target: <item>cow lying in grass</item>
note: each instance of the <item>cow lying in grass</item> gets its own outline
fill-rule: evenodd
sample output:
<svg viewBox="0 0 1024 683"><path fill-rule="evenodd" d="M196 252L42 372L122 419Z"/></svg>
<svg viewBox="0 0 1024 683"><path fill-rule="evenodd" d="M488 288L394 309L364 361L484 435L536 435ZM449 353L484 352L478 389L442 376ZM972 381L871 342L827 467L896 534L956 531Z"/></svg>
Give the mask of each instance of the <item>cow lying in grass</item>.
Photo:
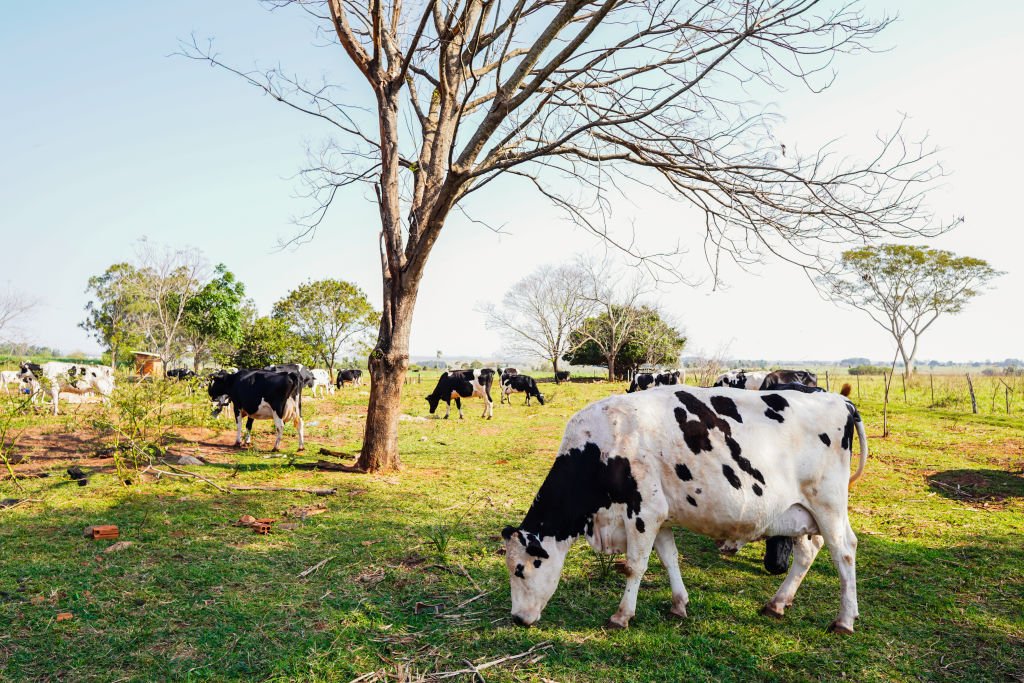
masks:
<svg viewBox="0 0 1024 683"><path fill-rule="evenodd" d="M569 420L557 458L520 526L504 528L506 561L510 574L513 621L525 626L535 623L556 589L569 548L582 535L598 553L626 553L626 591L608 626L624 628L635 613L636 599L653 548L668 572L672 591L672 614L685 618L688 595L681 578L672 526L680 526L718 540L744 542L772 536L792 537L796 556L787 576L762 613L781 618L822 545L827 544L840 578L840 610L830 630L851 634L858 614L855 573L856 538L847 517L848 485L862 473L867 456L867 441L859 413L847 399L835 394L798 392L763 393L737 390L663 387L625 396L613 396L587 406ZM855 431L860 441L860 459L855 475L849 473Z"/></svg>

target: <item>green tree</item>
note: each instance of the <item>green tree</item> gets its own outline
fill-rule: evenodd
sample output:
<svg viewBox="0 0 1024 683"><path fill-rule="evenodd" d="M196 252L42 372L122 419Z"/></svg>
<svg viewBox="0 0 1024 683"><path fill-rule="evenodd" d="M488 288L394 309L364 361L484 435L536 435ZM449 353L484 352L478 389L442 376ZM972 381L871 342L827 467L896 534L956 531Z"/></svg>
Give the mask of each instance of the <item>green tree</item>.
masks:
<svg viewBox="0 0 1024 683"><path fill-rule="evenodd" d="M665 321L656 309L646 306L634 307L632 311L616 306L609 317L608 311L587 319L569 334L574 350L563 358L573 365L591 365L609 368L609 379L621 379L629 369L634 369L640 364L675 365L678 361L687 339L670 324ZM615 326L613 318L617 320L627 319L633 321L619 344L613 338Z"/></svg>
<svg viewBox="0 0 1024 683"><path fill-rule="evenodd" d="M202 363L210 358L224 363L241 341L246 318L245 301L245 287L224 264L218 264L215 269L214 277L202 287L194 298L189 299L185 306L184 323L184 334L193 355L193 369L198 372Z"/></svg>
<svg viewBox="0 0 1024 683"><path fill-rule="evenodd" d="M291 331L286 321L272 317L258 317L244 331L238 348L230 358L232 364L240 368L259 368L274 364L289 363L296 363L310 364L308 349L301 339Z"/></svg>
<svg viewBox="0 0 1024 683"><path fill-rule="evenodd" d="M325 365L333 378L337 359L342 350L347 347L361 348L369 334L380 323L380 314L372 307L365 294L358 286L342 280L326 279L301 285L275 304L272 316L284 321L306 346L310 357Z"/></svg>
<svg viewBox="0 0 1024 683"><path fill-rule="evenodd" d="M103 274L89 278L86 293L93 297L85 307L87 318L78 325L105 347L111 358L111 366L116 366L118 359L122 359L133 350L139 350L151 343L152 339L147 333L146 319L153 313L153 305L144 295L143 284L144 274L130 263L118 263L109 267Z"/></svg>
<svg viewBox="0 0 1024 683"><path fill-rule="evenodd" d="M886 244L858 248L844 252L837 269L818 278L819 289L834 302L851 306L867 313L873 321L892 335L903 363L905 376L912 373L920 338L941 315L960 313L969 301L980 294L990 281L1002 273L993 269L985 260L958 256L948 251L901 244Z"/></svg>

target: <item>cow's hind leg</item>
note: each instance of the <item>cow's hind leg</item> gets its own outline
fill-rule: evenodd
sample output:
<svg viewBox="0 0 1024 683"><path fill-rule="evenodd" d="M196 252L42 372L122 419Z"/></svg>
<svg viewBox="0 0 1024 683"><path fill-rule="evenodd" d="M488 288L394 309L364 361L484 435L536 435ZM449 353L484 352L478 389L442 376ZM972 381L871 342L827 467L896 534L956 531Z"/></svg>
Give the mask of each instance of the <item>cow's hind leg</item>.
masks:
<svg viewBox="0 0 1024 683"><path fill-rule="evenodd" d="M761 610L761 614L778 618L783 617L785 608L791 606L796 592L822 546L824 541L821 535L801 535L793 538L794 552L794 558L786 577L774 596Z"/></svg>
<svg viewBox="0 0 1024 683"><path fill-rule="evenodd" d="M284 422L282 418L275 412L273 414L273 421L275 426L276 436L275 442L272 451L276 453L279 449L283 434Z"/></svg>
<svg viewBox="0 0 1024 683"><path fill-rule="evenodd" d="M458 397L454 398L459 415L459 419L461 420L465 418L464 417L461 405L461 399Z"/></svg>
<svg viewBox="0 0 1024 683"><path fill-rule="evenodd" d="M654 546L661 562L668 574L672 593L672 606L670 610L671 615L683 618L687 616L686 608L688 604L688 593L683 582L679 566L678 553L674 536L671 529L664 526L658 533L654 542Z"/></svg>
<svg viewBox="0 0 1024 683"><path fill-rule="evenodd" d="M626 585L623 597L617 611L606 624L608 628L627 628L630 620L635 614L637 597L643 576L647 569L651 551L652 551L661 521L652 519L644 520L648 525L643 533L634 527L635 518L631 518L626 523Z"/></svg>
<svg viewBox="0 0 1024 683"><path fill-rule="evenodd" d="M829 630L836 633L852 634L854 630L854 620L859 614L857 601L856 578L855 568L857 540L845 514L837 514L823 525L819 519L819 528L829 549L840 580L840 607L837 619L829 625Z"/></svg>

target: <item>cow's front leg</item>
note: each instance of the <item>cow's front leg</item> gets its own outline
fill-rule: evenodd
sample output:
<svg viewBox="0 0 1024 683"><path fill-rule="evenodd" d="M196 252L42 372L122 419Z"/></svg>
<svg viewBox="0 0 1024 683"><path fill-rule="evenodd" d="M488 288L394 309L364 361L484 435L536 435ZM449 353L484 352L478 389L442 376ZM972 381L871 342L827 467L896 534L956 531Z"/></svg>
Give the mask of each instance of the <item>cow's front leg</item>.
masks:
<svg viewBox="0 0 1024 683"><path fill-rule="evenodd" d="M252 431L254 420L251 416L246 419L246 427L245 446L251 446Z"/></svg>
<svg viewBox="0 0 1024 683"><path fill-rule="evenodd" d="M299 437L299 445L297 450L301 452L305 450L304 441L304 421L300 416L295 419L295 428L297 429Z"/></svg>
<svg viewBox="0 0 1024 683"><path fill-rule="evenodd" d="M801 535L793 538L794 550L794 559L787 575L775 595L761 610L761 614L777 618L782 618L785 609L791 605L798 589L824 542L823 538L819 535Z"/></svg>
<svg viewBox="0 0 1024 683"><path fill-rule="evenodd" d="M450 400L446 402L446 412L444 418L445 419L449 419L450 409Z"/></svg>
<svg viewBox="0 0 1024 683"><path fill-rule="evenodd" d="M654 546L661 562L668 573L672 595L672 606L670 610L671 615L683 618L687 616L686 608L688 604L688 593L683 582L680 571L678 553L674 536L670 528L664 526L658 533L655 539Z"/></svg>
<svg viewBox="0 0 1024 683"><path fill-rule="evenodd" d="M626 585L623 597L617 611L605 625L609 628L627 628L630 620L635 614L636 603L642 579L646 571L651 553L660 523L653 520L645 520L651 526L642 533L635 528L636 517L625 520L626 528Z"/></svg>
<svg viewBox="0 0 1024 683"><path fill-rule="evenodd" d="M242 420L241 411L236 408L234 411L235 418L237 431L236 436L236 441L234 445L236 447L242 447Z"/></svg>

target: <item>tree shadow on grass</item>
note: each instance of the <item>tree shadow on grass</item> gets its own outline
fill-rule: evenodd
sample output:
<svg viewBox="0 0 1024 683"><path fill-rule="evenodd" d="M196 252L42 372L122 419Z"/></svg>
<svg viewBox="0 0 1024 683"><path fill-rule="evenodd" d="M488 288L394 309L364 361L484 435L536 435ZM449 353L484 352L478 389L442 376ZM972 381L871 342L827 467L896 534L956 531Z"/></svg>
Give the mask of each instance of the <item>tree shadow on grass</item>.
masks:
<svg viewBox="0 0 1024 683"><path fill-rule="evenodd" d="M925 478L928 483L938 494L950 499L968 503L1003 502L1012 498L1024 498L1024 471L1015 473L992 469L957 469L937 472Z"/></svg>

